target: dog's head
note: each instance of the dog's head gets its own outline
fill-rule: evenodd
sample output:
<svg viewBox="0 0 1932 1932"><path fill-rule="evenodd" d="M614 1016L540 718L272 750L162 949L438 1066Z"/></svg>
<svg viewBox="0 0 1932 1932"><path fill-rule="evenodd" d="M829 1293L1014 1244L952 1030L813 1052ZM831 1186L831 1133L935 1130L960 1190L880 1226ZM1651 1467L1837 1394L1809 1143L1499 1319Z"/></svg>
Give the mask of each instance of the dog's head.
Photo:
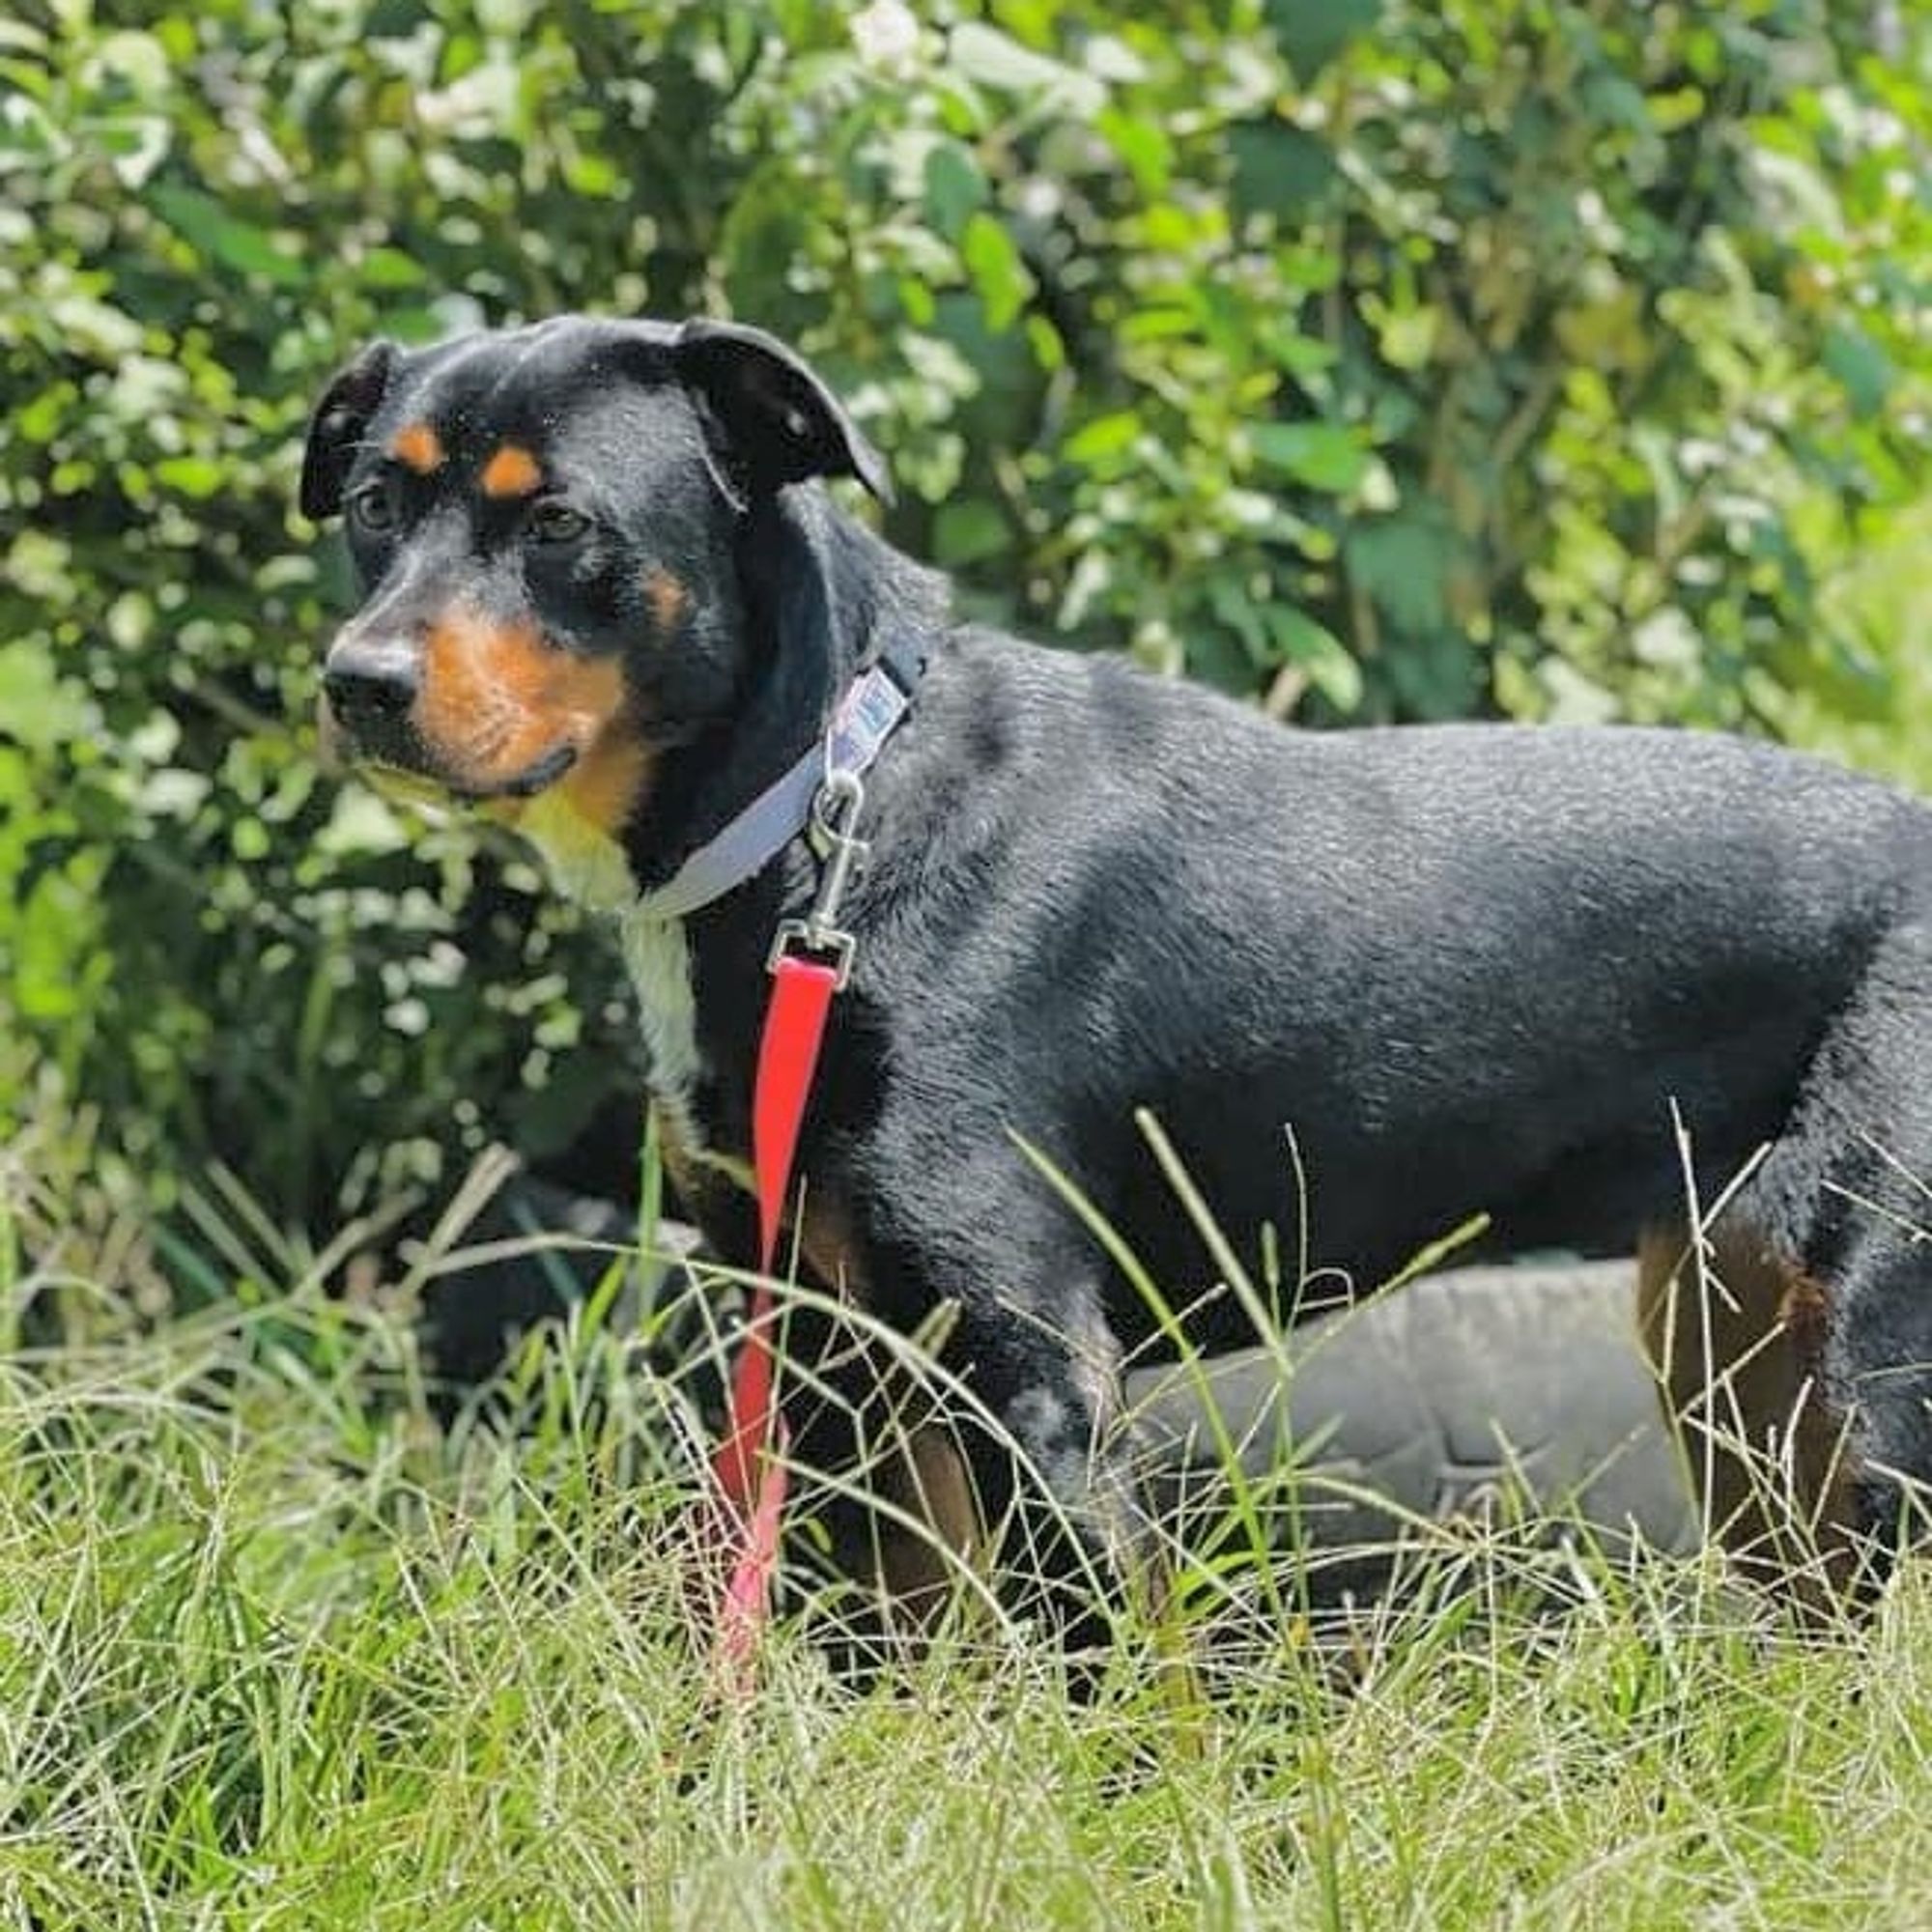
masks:
<svg viewBox="0 0 1932 1932"><path fill-rule="evenodd" d="M554 793L596 829L613 836L639 807L656 754L729 713L744 672L745 634L736 551L743 522L784 486L813 476L852 475L883 497L885 468L830 391L797 355L758 330L703 321L677 326L565 318L522 329L472 334L414 354L377 341L329 384L311 422L300 486L300 508L318 522L342 512L364 602L329 646L323 671L322 734L349 761L517 817L525 801Z"/></svg>

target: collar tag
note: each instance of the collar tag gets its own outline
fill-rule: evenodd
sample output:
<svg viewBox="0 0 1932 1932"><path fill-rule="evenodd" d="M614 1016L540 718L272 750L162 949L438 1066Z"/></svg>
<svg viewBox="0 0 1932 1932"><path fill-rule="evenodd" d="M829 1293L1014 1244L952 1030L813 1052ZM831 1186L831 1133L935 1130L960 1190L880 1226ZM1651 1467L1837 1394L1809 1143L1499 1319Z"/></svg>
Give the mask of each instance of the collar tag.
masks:
<svg viewBox="0 0 1932 1932"><path fill-rule="evenodd" d="M909 709L909 696L882 667L874 665L853 683L843 698L826 741L827 776L838 771L861 775L872 765L885 742Z"/></svg>

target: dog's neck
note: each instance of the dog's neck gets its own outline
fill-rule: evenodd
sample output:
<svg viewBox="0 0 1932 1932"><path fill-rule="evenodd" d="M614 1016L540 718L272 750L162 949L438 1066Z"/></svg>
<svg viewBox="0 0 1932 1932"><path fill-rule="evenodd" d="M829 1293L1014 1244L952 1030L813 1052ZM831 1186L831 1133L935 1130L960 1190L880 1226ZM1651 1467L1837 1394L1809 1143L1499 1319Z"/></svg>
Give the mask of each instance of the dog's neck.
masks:
<svg viewBox="0 0 1932 1932"><path fill-rule="evenodd" d="M839 514L816 489L797 489L754 505L741 527L737 549L746 652L740 688L728 714L661 757L639 814L628 830L625 851L639 891L662 886L683 862L794 763L825 729L838 697L870 645L876 614L877 544L862 526Z"/></svg>

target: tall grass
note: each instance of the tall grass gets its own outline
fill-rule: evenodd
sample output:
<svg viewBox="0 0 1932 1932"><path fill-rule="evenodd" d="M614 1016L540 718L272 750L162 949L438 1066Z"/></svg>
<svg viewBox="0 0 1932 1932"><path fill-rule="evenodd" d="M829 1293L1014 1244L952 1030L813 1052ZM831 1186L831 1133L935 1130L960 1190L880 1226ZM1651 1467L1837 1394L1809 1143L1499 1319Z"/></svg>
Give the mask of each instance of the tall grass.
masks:
<svg viewBox="0 0 1932 1932"><path fill-rule="evenodd" d="M686 1623L678 1511L693 1466L681 1394L589 1320L529 1344L497 1396L502 1422L437 1425L406 1304L332 1298L309 1265L285 1294L254 1291L198 1313L104 1321L116 1283L60 1271L60 1243L22 1239L0 1227L0 1282L28 1339L0 1369L0 1924L24 1928L177 1926L852 1928L1919 1925L1932 1819L1932 1596L1909 1569L1867 1627L1793 1633L1708 1563L1541 1549L1538 1526L1463 1532L1456 1565L1319 1632L1297 1613L1293 1571L1193 1594L1216 1638L1201 1699L1129 1660L1084 1699L1022 1621L980 1614L923 1658L863 1687L834 1681L797 1618L780 1623L758 1690L744 1707L704 1699ZM198 1256L211 1274L259 1267L261 1243L236 1223Z"/></svg>

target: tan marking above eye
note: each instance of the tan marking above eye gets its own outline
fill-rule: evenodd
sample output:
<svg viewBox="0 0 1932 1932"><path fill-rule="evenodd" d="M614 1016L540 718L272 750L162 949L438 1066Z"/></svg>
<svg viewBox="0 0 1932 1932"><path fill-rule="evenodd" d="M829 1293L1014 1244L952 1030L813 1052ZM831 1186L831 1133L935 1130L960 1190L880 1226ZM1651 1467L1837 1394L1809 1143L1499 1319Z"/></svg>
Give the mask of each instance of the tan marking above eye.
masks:
<svg viewBox="0 0 1932 1932"><path fill-rule="evenodd" d="M438 469L445 460L445 453L435 430L426 423L417 422L406 426L397 432L388 445L390 455L417 475L428 475Z"/></svg>
<svg viewBox="0 0 1932 1932"><path fill-rule="evenodd" d="M481 471L479 480L484 496L497 499L526 497L536 492L543 482L543 473L534 454L520 445L505 442L496 450Z"/></svg>
<svg viewBox="0 0 1932 1932"><path fill-rule="evenodd" d="M644 573L642 586L645 599L657 628L665 632L672 631L691 607L692 597L688 586L662 564L653 566Z"/></svg>

